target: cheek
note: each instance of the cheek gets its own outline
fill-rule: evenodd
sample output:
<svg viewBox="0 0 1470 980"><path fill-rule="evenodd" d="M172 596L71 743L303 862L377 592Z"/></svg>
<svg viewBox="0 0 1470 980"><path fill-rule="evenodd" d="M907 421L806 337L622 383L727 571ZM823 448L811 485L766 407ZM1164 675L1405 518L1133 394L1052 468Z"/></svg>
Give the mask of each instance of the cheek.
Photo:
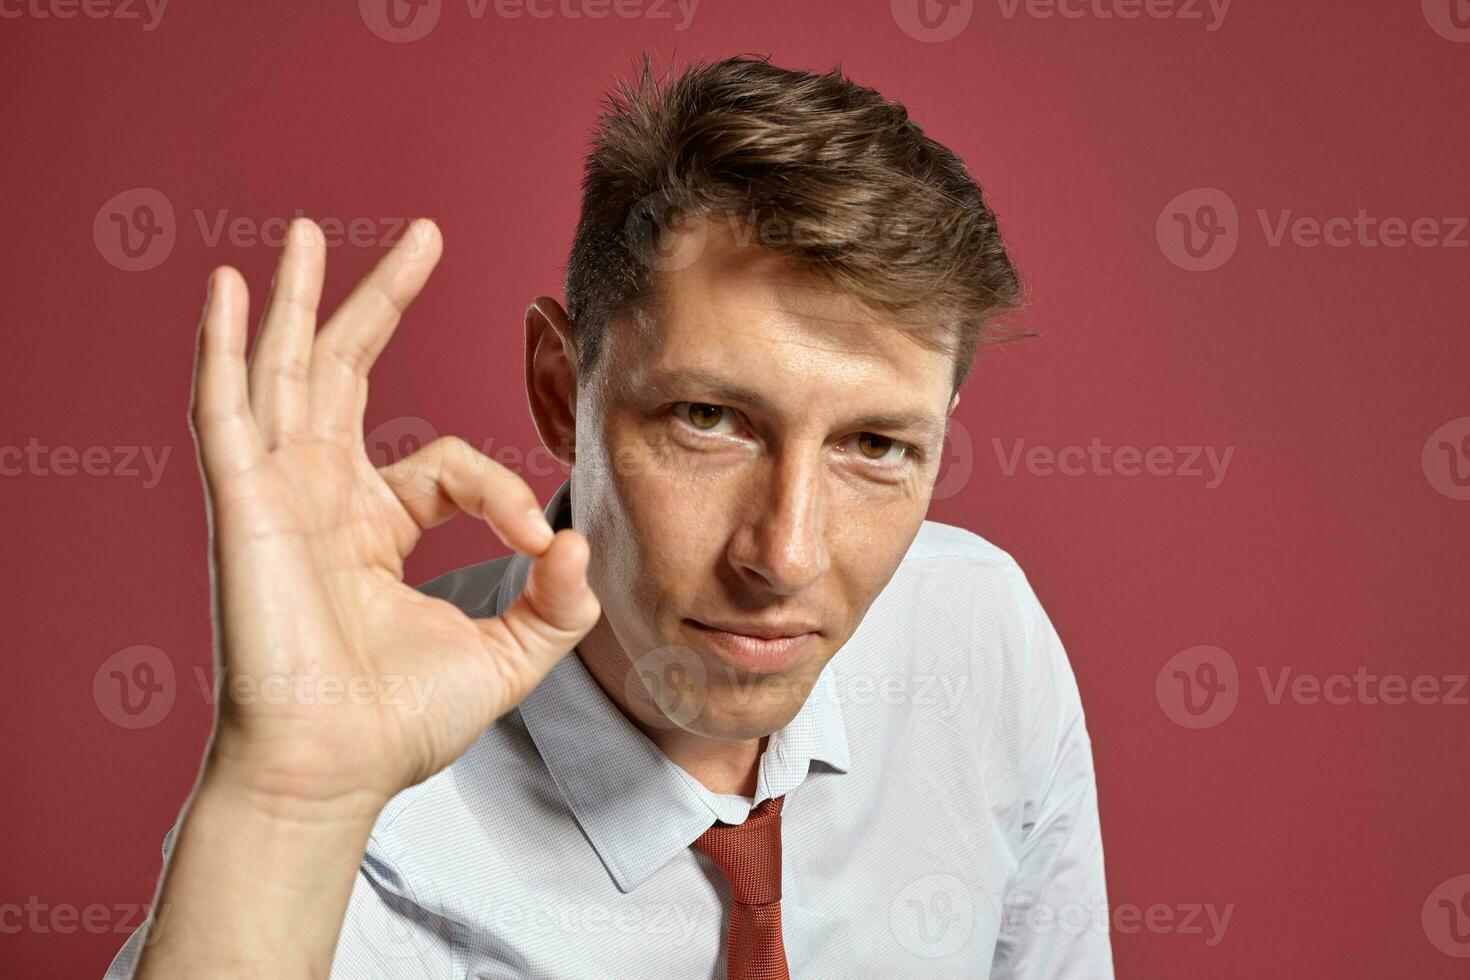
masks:
<svg viewBox="0 0 1470 980"><path fill-rule="evenodd" d="M863 518L844 521L842 530L831 539L833 570L851 606L865 610L897 570L923 521L923 514L906 509L903 513L886 513L880 517L870 514Z"/></svg>
<svg viewBox="0 0 1470 980"><path fill-rule="evenodd" d="M620 584L642 608L652 611L667 605L682 607L688 597L702 591L713 549L717 549L716 529L705 513L690 505L679 487L671 485L670 481L644 475L639 477L627 476L622 480L627 502L623 515L625 523L619 532L627 558L620 570L626 581Z"/></svg>

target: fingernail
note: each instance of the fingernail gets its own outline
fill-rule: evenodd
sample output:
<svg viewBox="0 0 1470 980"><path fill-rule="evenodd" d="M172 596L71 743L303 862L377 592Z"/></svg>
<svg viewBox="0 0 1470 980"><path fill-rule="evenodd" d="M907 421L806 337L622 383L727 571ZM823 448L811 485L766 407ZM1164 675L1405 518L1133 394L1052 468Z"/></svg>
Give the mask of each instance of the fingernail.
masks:
<svg viewBox="0 0 1470 980"><path fill-rule="evenodd" d="M526 513L534 532L543 540L548 541L554 537L554 532L545 517L542 511L536 508L530 508Z"/></svg>

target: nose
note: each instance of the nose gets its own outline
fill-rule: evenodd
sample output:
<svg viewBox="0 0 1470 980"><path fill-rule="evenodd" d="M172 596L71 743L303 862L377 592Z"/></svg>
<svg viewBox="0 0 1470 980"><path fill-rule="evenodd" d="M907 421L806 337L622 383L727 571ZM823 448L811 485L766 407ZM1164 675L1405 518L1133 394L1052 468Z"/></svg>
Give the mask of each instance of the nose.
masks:
<svg viewBox="0 0 1470 980"><path fill-rule="evenodd" d="M744 518L731 541L727 558L746 584L782 595L796 595L806 590L826 572L831 564L824 531L826 520L821 473L815 461L803 461L793 453L775 461L771 469L759 477L748 493Z"/></svg>

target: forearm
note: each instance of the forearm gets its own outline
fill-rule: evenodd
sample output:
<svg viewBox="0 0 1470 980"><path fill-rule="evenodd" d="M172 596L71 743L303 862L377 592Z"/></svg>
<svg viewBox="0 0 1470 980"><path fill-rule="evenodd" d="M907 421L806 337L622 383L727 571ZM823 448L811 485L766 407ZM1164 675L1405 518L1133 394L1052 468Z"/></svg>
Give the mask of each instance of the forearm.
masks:
<svg viewBox="0 0 1470 980"><path fill-rule="evenodd" d="M240 790L233 782L207 770L184 814L154 907L153 926L134 973L136 980L198 976L327 977L345 912L372 826L382 805L375 800L316 803L264 801Z"/></svg>

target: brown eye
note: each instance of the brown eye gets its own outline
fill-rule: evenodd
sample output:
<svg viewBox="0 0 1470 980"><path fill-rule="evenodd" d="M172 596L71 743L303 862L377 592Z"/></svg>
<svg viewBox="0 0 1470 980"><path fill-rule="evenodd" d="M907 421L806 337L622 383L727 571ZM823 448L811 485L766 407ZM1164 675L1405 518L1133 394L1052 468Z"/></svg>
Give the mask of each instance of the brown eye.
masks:
<svg viewBox="0 0 1470 980"><path fill-rule="evenodd" d="M860 452L867 458L877 460L885 457L894 444L894 440L883 436L870 433L865 433L860 436L859 441Z"/></svg>
<svg viewBox="0 0 1470 980"><path fill-rule="evenodd" d="M718 424L722 417L723 409L719 406L700 403L689 403L688 414L691 423L698 429L708 429Z"/></svg>

